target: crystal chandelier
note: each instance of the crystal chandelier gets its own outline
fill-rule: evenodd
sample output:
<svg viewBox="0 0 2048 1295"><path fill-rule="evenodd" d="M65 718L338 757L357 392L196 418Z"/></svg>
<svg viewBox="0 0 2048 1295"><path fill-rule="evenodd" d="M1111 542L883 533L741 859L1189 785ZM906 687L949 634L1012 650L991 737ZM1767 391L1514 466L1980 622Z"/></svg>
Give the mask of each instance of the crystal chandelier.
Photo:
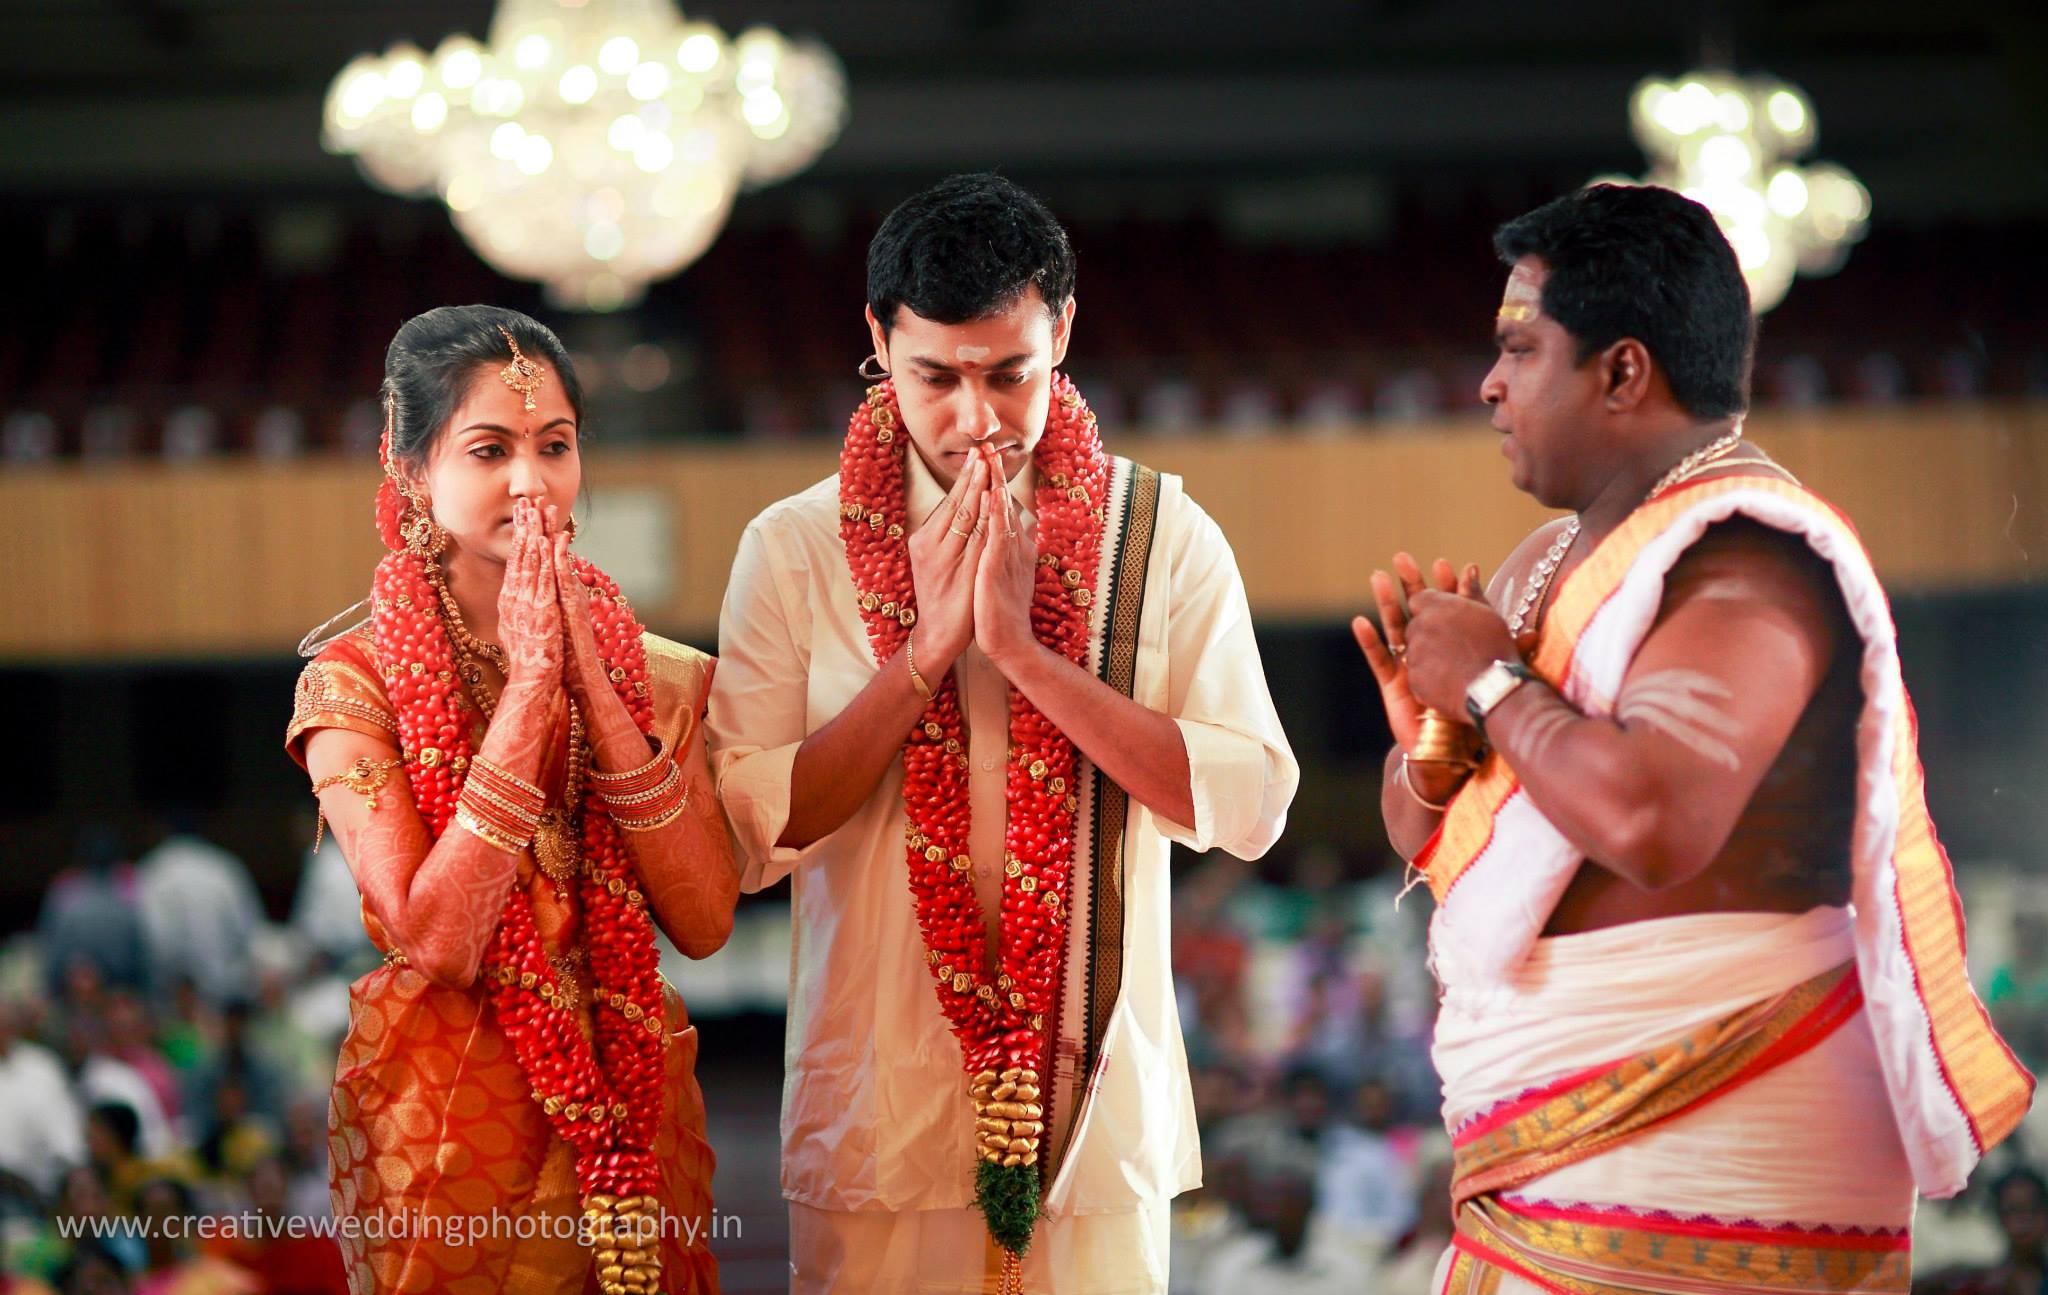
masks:
<svg viewBox="0 0 2048 1295"><path fill-rule="evenodd" d="M837 137L846 116L844 75L833 53L815 41L792 42L762 26L730 39L708 21L684 21L672 0L499 0L485 45L463 35L449 35L431 55L406 42L351 61L331 83L324 110L324 144L330 152L352 155L373 185L404 196L439 195L465 239L484 260L506 275L544 283L550 303L572 309L611 310L637 302L650 282L672 275L704 252L723 225L738 190L772 184L805 169Z"/></svg>
<svg viewBox="0 0 2048 1295"><path fill-rule="evenodd" d="M1693 72L1675 82L1646 78L1633 91L1631 117L1634 136L1653 163L1643 182L1673 188L1709 208L1736 253L1759 315L1782 300L1795 274L1824 275L1841 268L1851 246L1864 235L1871 208L1869 192L1847 170L1831 164L1802 167L1796 160L1812 149L1817 131L1811 103L1797 87L1768 78L1741 78L1725 73ZM1616 183L1635 183L1627 177L1610 177Z"/></svg>

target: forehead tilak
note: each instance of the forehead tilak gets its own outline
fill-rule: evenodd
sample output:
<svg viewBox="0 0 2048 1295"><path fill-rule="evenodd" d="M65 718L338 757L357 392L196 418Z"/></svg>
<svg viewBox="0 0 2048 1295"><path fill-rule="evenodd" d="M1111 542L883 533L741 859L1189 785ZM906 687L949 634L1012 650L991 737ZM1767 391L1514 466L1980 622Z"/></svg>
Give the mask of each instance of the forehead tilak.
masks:
<svg viewBox="0 0 2048 1295"><path fill-rule="evenodd" d="M1497 319L1503 322L1524 322L1534 317L1541 309L1541 287L1536 271L1525 264L1518 264L1512 269L1507 281Z"/></svg>

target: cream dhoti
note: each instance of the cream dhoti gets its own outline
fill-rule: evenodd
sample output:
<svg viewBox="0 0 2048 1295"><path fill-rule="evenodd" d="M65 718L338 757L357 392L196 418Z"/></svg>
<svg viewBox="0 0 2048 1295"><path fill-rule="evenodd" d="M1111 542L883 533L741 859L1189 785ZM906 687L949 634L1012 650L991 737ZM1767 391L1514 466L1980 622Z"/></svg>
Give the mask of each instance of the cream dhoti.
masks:
<svg viewBox="0 0 2048 1295"><path fill-rule="evenodd" d="M1483 984L1440 950L1445 995L1433 1054L1445 1085L1445 1116L1459 1154L1460 1233L1439 1274L1438 1291L1906 1290L1914 1183L1889 1105L1853 969L1854 933L1846 909L1819 907L1804 914L1730 913L1653 920L1605 931L1540 940L1504 984Z"/></svg>

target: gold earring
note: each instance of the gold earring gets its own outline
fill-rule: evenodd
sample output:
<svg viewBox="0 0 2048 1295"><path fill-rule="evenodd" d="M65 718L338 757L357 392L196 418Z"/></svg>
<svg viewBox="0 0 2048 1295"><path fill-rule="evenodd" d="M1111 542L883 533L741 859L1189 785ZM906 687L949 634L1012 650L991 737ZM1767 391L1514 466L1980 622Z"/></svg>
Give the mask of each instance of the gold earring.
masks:
<svg viewBox="0 0 2048 1295"><path fill-rule="evenodd" d="M450 536L433 516L429 502L411 489L409 485L401 481L398 488L408 503L407 515L402 518L399 529L408 551L417 556L430 560L438 558L446 550Z"/></svg>
<svg viewBox="0 0 2048 1295"><path fill-rule="evenodd" d="M573 542L578 534L579 523L577 517L571 512L565 530L566 537Z"/></svg>

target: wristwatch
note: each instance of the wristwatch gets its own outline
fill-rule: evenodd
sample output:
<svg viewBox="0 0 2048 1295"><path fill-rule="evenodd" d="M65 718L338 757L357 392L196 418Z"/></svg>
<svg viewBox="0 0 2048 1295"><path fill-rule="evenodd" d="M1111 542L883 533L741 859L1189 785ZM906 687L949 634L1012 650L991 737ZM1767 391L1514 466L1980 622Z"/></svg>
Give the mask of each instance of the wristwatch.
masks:
<svg viewBox="0 0 2048 1295"><path fill-rule="evenodd" d="M1468 685L1465 696L1466 711L1483 736L1486 718L1525 682L1540 680L1540 676L1520 661L1494 660Z"/></svg>

